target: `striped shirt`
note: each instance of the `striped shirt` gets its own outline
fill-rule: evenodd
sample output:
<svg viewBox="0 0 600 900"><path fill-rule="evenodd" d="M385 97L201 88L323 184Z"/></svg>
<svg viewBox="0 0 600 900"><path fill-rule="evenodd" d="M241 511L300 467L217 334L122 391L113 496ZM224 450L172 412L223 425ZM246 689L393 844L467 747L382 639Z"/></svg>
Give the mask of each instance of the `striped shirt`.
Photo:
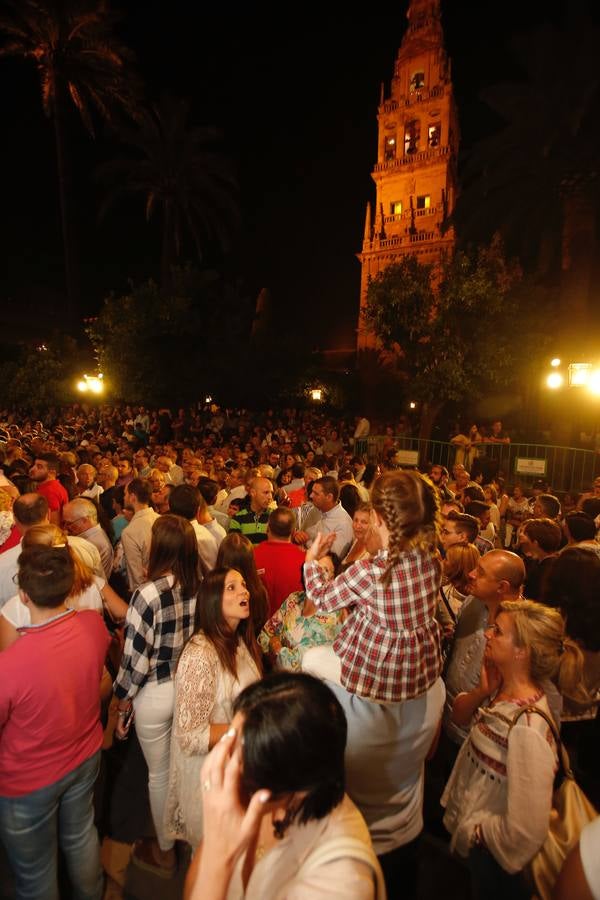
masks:
<svg viewBox="0 0 600 900"><path fill-rule="evenodd" d="M304 570L307 596L314 601L320 611L330 612L343 608L349 608L349 614L333 646L341 662L341 682L348 691L378 702L395 702L415 698L426 692L437 681L442 669L440 628L435 618L437 599L441 581L441 567L437 558L425 550L414 548L403 553L393 571L388 586L382 583L381 578L387 566L387 550L380 551L373 559L365 559L355 562L332 582L327 583L325 574L316 561L306 564Z"/></svg>
<svg viewBox="0 0 600 900"><path fill-rule="evenodd" d="M184 599L179 586L174 586L174 575L166 575L154 581L141 585L134 593L129 605L126 617L125 645L120 667L114 686L114 691L118 699L132 699L147 681L163 682L172 678L182 649L193 632L196 598Z"/></svg>

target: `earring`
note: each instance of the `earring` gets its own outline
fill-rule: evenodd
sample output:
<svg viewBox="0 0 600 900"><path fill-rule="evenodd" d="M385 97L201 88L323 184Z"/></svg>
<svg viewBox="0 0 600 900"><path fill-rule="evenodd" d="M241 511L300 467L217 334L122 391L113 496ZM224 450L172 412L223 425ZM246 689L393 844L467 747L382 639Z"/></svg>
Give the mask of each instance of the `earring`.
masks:
<svg viewBox="0 0 600 900"><path fill-rule="evenodd" d="M288 806L284 817L273 821L273 835L276 840L282 840L292 821L295 811L292 806Z"/></svg>

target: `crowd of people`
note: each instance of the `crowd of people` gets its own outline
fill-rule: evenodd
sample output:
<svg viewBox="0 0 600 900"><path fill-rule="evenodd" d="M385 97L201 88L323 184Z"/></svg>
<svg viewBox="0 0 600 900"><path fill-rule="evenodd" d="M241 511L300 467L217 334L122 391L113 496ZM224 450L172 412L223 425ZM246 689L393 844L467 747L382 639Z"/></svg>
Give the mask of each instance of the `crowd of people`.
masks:
<svg viewBox="0 0 600 900"><path fill-rule="evenodd" d="M0 836L14 872L17 898L56 897L58 845L65 858L74 897L101 898L102 877L92 792L108 734L123 742L134 729L144 757L154 837L141 836L133 847L132 864L165 879L175 875L184 843L194 852L185 890L189 898L358 897L417 897L417 860L426 792L434 788L451 849L469 868L475 897L529 897L526 870L548 834L560 731L580 783L597 799L598 705L600 698L600 620L596 597L600 564L600 478L581 497L557 497L543 480L527 489L472 465L466 442L452 472L441 465L402 469L395 459L394 430L383 458L371 461L364 453L370 424L363 416L345 424L290 410L256 417L208 408L194 416L178 411L101 407L0 424ZM600 896L596 863L599 834L594 826L574 851L593 896ZM489 439L510 440L495 422Z"/></svg>

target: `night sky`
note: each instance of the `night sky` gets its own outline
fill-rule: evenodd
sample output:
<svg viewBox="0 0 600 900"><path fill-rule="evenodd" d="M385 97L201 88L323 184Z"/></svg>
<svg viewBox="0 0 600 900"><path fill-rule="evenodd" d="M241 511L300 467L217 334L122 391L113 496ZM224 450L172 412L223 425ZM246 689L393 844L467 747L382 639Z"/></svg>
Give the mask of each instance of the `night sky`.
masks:
<svg viewBox="0 0 600 900"><path fill-rule="evenodd" d="M241 189L243 227L235 266L252 297L264 286L270 289L274 306L291 326L311 335L317 345L351 346L358 307L360 268L355 256L361 247L366 201L375 197L370 172L376 160L376 115L381 80L388 91L395 56L405 29L407 0L364 5L362 15L350 11L350 4L222 4L198 5L186 0L123 2L122 36L134 50L151 99L163 90L192 99L193 123L218 125L225 133L225 146L235 164ZM2 315L4 329L15 313L33 323L43 309L60 308L63 275L52 129L41 112L37 76L31 64L0 60L0 100L3 123L2 158ZM92 176L95 165L119 152L103 132L93 143L73 116L69 133L77 210L78 248L85 313L95 313L106 293L125 290L129 281L158 275L159 229L146 226L141 199L115 209L102 225L96 220L100 194ZM519 77L509 50L510 36L549 19L546 2L471 3L448 0L442 3L447 50L451 55L464 150L496 124L477 96L483 85Z"/></svg>

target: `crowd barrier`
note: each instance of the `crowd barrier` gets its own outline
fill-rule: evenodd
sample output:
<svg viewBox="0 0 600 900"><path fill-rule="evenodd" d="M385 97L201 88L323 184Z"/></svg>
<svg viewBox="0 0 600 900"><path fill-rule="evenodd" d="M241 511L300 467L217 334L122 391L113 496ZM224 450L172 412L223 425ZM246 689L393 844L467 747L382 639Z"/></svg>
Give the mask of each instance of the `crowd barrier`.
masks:
<svg viewBox="0 0 600 900"><path fill-rule="evenodd" d="M422 468L430 464L442 464L450 470L456 461L462 462L471 472L482 471L486 482L496 473L502 474L508 484L520 483L528 488L537 478L546 481L553 490L567 492L580 492L590 489L595 475L600 472L600 452L578 448L526 443L495 444L487 443L476 445L469 451L452 443L404 436L393 438L398 462L407 466L416 465ZM366 455L371 462L382 462L389 448L390 436L374 435L356 442L355 452Z"/></svg>

